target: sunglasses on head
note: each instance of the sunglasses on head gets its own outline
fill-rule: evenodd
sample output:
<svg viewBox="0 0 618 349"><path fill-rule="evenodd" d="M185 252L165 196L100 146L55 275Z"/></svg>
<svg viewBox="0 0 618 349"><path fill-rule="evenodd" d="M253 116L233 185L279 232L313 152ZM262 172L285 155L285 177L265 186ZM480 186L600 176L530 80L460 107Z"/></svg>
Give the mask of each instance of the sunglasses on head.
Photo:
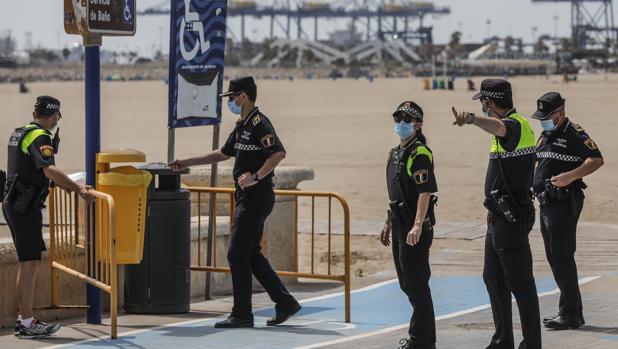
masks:
<svg viewBox="0 0 618 349"><path fill-rule="evenodd" d="M406 113L400 112L393 115L394 121L397 123L401 122L402 120L406 123L417 122L421 122L421 120L410 115Z"/></svg>

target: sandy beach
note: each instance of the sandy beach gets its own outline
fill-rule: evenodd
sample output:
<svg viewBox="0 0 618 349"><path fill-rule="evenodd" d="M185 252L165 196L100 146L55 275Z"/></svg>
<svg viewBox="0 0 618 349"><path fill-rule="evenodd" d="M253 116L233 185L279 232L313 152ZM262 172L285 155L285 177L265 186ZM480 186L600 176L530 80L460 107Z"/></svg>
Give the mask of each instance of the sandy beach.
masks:
<svg viewBox="0 0 618 349"><path fill-rule="evenodd" d="M399 142L392 130L391 112L402 100L413 99L425 109L424 131L434 152L440 199L437 218L443 222L475 221L483 219L482 189L488 156L490 137L474 127L459 128L452 125L451 106L479 113L480 103L471 100L472 93L465 91L465 80L457 80L455 91L424 91L421 79L377 79L372 83L365 80L330 80L258 81L258 104L263 112L271 118L288 152L284 165L297 165L314 168L315 180L301 183L301 189L339 192L350 201L353 220L383 219L387 205L384 169L388 150ZM567 100L567 114L589 132L604 154L606 166L588 179L587 199L582 221L618 224L617 187L613 179L618 169L616 154L618 143L615 138L614 102L618 96L618 75L584 75L575 83L563 84L559 76L512 78L515 104L522 115L528 116L534 111L536 99L545 92L552 90L560 91ZM148 161L165 161L167 148L167 87L163 82L144 81L140 82L103 82L101 86L102 100L102 149L125 147L145 151ZM6 143L11 130L30 121L35 95L52 94L62 101L61 152L57 159L58 166L67 171L82 170L84 161L84 82L46 82L30 84L31 94L20 95L16 84L0 84L0 111L1 115L0 164L6 167ZM211 148L211 127L177 130L177 157L197 155ZM233 127L235 117L224 108L221 137L223 142ZM535 132L540 132L539 122L531 120ZM478 87L482 79L475 78Z"/></svg>

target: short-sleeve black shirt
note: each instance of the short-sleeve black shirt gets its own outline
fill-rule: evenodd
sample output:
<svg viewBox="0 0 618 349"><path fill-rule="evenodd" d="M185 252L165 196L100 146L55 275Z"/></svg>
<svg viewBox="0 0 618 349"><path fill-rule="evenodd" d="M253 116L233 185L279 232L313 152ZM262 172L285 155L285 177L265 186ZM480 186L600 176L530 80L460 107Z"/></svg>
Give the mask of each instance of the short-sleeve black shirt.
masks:
<svg viewBox="0 0 618 349"><path fill-rule="evenodd" d="M539 139L537 143L537 167L535 172L533 188L536 193L540 192L544 190L544 181L559 174L570 171L578 167L588 158L600 158L602 155L596 144L588 135L583 128L567 119L564 124L551 131L544 131ZM580 185L584 182L580 179L573 184Z"/></svg>
<svg viewBox="0 0 618 349"><path fill-rule="evenodd" d="M390 151L387 167L387 187L390 201L402 202L406 202L411 210L415 212L417 206L418 198L421 193L436 193L438 189L434 170L433 155L430 149L426 146L420 143L415 139L409 145L402 147L397 146ZM412 160L412 165L408 168L409 160ZM419 150L422 146L423 150Z"/></svg>
<svg viewBox="0 0 618 349"><path fill-rule="evenodd" d="M514 118L508 117L516 113L515 109L511 109L502 120L506 128L506 137L496 137L491 142L498 142L504 149L507 153L491 153L485 180L485 197L490 199L492 190L497 190L501 193L506 194L507 190L501 178L498 155L503 167L506 180L511 191L515 195L520 195L529 192L532 185L534 170L535 157L534 152L534 147L521 149L517 149L522 133L522 126L520 122Z"/></svg>
<svg viewBox="0 0 618 349"><path fill-rule="evenodd" d="M234 180L238 179L241 175L247 172L254 173L258 171L272 154L278 152L285 151L284 147L277 135L275 130L269 119L256 108L243 120L241 118L237 123L235 128L229 136L225 144L221 150L223 154L236 158L234 165L233 174ZM261 180L270 180L274 174L271 173Z"/></svg>

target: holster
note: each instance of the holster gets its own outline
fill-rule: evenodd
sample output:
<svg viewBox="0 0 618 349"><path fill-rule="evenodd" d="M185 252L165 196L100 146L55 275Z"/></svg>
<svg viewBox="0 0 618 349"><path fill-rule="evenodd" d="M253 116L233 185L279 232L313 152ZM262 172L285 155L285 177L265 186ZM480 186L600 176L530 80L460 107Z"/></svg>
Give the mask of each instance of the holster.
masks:
<svg viewBox="0 0 618 349"><path fill-rule="evenodd" d="M31 207L36 210L39 210L45 207L43 203L46 199L48 194L48 189L46 188L39 190L34 186L23 183L16 177L10 184L5 197L5 201L10 204L13 210L19 213L24 213Z"/></svg>
<svg viewBox="0 0 618 349"><path fill-rule="evenodd" d="M530 218L526 211L534 211L533 206L530 200L530 195L527 193L522 194L517 197L502 194L497 190L491 191L491 197L484 200L484 205L492 214L503 217L507 223L515 225L516 224L520 224L531 227L535 220Z"/></svg>

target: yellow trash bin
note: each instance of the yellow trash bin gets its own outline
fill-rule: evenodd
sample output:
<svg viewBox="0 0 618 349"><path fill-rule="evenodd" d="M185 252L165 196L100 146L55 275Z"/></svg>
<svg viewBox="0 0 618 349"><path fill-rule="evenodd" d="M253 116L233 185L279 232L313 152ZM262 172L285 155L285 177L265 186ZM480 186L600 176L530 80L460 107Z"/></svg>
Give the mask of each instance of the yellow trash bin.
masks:
<svg viewBox="0 0 618 349"><path fill-rule="evenodd" d="M140 264L143 254L144 234L147 211L147 190L153 176L148 172L140 170L130 166L111 168L109 172L99 173L97 187L99 191L109 194L114 198L116 209L116 255L118 264ZM99 241L104 238L103 234L97 234L97 245L100 246Z"/></svg>

